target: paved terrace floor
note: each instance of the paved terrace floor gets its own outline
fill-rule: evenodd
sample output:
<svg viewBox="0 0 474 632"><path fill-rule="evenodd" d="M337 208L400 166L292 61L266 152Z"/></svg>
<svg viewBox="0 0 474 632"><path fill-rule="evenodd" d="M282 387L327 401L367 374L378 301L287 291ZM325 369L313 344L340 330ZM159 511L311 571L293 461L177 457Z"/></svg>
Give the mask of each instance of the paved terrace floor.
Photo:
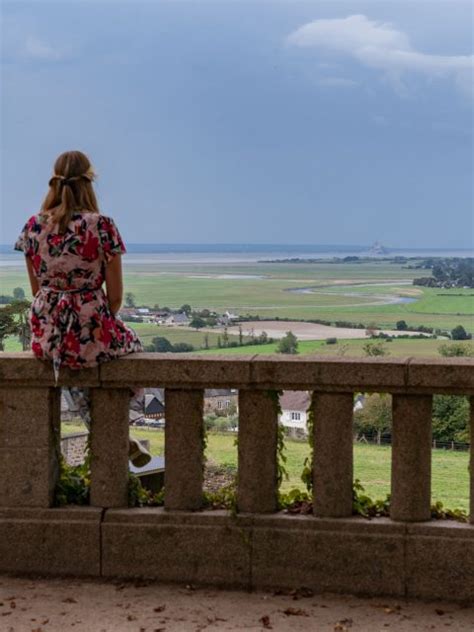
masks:
<svg viewBox="0 0 474 632"><path fill-rule="evenodd" d="M160 585L143 581L131 583L53 579L11 578L3 576L0 580L0 632L161 632L241 631L246 630L288 632L380 632L385 631L408 632L426 630L474 631L474 609L446 603L425 603L386 598L365 599L334 595L314 595L309 592L279 594L262 592L248 593L179 586Z"/></svg>

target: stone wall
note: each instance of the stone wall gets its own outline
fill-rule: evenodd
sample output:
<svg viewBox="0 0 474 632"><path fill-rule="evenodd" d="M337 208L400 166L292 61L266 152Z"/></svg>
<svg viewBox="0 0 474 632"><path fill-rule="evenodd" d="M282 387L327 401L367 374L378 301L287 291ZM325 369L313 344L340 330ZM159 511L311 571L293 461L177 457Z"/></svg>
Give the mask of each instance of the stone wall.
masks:
<svg viewBox="0 0 474 632"><path fill-rule="evenodd" d="M389 359L238 357L183 356L170 354L135 354L90 370L61 374L60 385L91 386L92 416L91 507L51 508L58 471L59 421L59 394L51 368L26 353L0 354L0 572L138 577L177 582L253 588L296 588L304 585L314 590L474 602L474 451L471 447L471 524L431 519L431 396L438 393L474 396L474 361L464 358L431 360ZM393 434L390 518L368 520L352 515L353 456L352 435L353 393L360 392L387 392L393 395ZM284 389L312 391L314 398L313 516L293 516L277 511L277 406L270 392ZM165 434L165 508L128 509L128 407L130 386L164 386L167 408ZM202 510L203 458L203 401L205 388L238 388L239 396L238 479L236 512Z"/></svg>
<svg viewBox="0 0 474 632"><path fill-rule="evenodd" d="M61 437L61 452L67 464L73 466L81 465L84 462L89 432L83 432L81 433L76 433Z"/></svg>

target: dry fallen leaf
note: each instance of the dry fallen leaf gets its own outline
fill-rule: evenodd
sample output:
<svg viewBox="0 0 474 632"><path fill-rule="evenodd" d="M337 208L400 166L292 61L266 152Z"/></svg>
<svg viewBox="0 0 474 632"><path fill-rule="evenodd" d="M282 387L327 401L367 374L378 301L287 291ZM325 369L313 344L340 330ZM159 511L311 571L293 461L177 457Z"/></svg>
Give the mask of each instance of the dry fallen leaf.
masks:
<svg viewBox="0 0 474 632"><path fill-rule="evenodd" d="M298 608L289 607L283 611L284 614L288 616L309 616L309 613L302 609Z"/></svg>
<svg viewBox="0 0 474 632"><path fill-rule="evenodd" d="M265 615L261 617L259 621L265 629L272 629L272 627L270 623L270 617L267 615Z"/></svg>

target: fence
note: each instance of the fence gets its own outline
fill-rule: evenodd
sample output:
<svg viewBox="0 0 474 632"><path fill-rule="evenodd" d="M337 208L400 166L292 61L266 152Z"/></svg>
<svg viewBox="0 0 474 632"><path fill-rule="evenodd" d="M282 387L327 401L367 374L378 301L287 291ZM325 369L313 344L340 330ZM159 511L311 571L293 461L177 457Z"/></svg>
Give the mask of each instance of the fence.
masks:
<svg viewBox="0 0 474 632"><path fill-rule="evenodd" d="M431 397L436 393L474 396L474 366L471 359L383 359L247 357L186 357L167 354L138 354L77 373L65 372L60 384L91 387L92 407L91 508L51 508L58 471L59 396L50 367L33 359L29 353L0 354L1 402L0 445L0 571L155 578L160 580L249 587L283 587L308 586L316 590L474 600L474 525L431 520ZM393 396L391 519L366 520L352 515L353 457L353 392L390 392ZM314 391L313 516L288 516L277 512L277 407L269 392L282 389ZM130 386L164 386L166 401L165 455L165 508L128 509L128 403ZM236 512L202 511L203 443L203 397L205 388L239 388L238 479ZM474 459L471 451L471 523L474 523Z"/></svg>

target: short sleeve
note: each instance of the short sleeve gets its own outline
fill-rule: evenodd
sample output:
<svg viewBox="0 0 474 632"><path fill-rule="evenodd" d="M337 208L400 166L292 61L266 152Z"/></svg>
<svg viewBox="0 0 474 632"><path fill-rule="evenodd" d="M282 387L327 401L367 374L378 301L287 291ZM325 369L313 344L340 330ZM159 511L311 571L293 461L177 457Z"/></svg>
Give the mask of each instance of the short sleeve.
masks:
<svg viewBox="0 0 474 632"><path fill-rule="evenodd" d="M115 254L125 254L126 249L118 229L111 217L100 216L98 224L99 236L101 245L105 260L109 262Z"/></svg>
<svg viewBox="0 0 474 632"><path fill-rule="evenodd" d="M29 228L29 221L24 226L14 245L14 250L24 252L26 256L29 251L29 240L28 236Z"/></svg>

